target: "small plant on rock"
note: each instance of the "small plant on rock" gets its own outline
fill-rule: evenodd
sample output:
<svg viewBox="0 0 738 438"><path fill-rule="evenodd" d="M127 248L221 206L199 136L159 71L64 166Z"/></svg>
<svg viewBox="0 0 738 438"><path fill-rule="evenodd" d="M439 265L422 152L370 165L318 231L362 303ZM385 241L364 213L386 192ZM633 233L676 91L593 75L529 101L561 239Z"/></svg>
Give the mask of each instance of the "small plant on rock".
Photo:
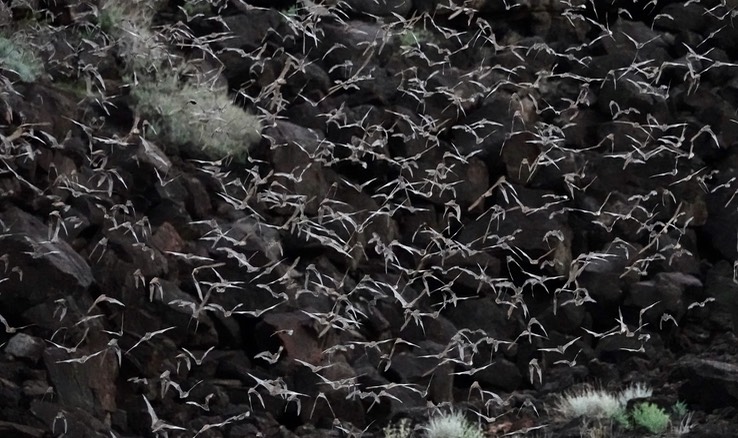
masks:
<svg viewBox="0 0 738 438"><path fill-rule="evenodd" d="M691 431L694 426L692 422L693 413L689 412L682 417L678 424L672 425L672 432L678 436L682 435L687 434Z"/></svg>
<svg viewBox="0 0 738 438"><path fill-rule="evenodd" d="M652 403L643 402L645 403L638 403L634 408L631 414L631 416L635 425L642 427L649 431L650 433L657 434L664 432L668 426L669 422L669 415L660 407Z"/></svg>
<svg viewBox="0 0 738 438"><path fill-rule="evenodd" d="M481 430L473 425L464 417L462 413L453 410L452 412L431 418L426 427L425 438L483 438L484 436Z"/></svg>
<svg viewBox="0 0 738 438"><path fill-rule="evenodd" d="M629 412L626 407L631 400L650 397L653 390L645 384L637 383L631 385L618 393L611 393L607 391L588 388L563 395L559 397L554 409L565 421L580 417L589 436L605 437L611 435L611 429L614 424L626 430L639 426L649 430L663 430L668 426L669 418L666 414L660 415L658 411L654 411L654 406L641 406L648 403L640 403L638 411ZM667 420L664 424L664 415Z"/></svg>
<svg viewBox="0 0 738 438"><path fill-rule="evenodd" d="M621 409L613 416L612 420L622 428L627 430L632 428L633 426L632 422L630 417L625 409Z"/></svg>
<svg viewBox="0 0 738 438"><path fill-rule="evenodd" d="M678 418L682 418L688 415L687 403L678 400L672 408L672 412L674 416Z"/></svg>
<svg viewBox="0 0 738 438"><path fill-rule="evenodd" d="M672 408L672 413L673 417L679 420L679 423L673 422L671 430L673 434L678 436L689 433L693 427L692 420L693 413L688 411L687 404L678 400Z"/></svg>

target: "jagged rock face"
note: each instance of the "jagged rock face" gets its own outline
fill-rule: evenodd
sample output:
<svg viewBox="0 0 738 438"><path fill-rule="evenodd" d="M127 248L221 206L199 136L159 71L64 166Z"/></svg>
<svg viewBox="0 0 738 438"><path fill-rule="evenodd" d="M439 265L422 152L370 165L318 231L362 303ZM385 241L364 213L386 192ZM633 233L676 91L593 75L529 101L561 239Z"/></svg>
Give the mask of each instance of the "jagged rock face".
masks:
<svg viewBox="0 0 738 438"><path fill-rule="evenodd" d="M556 397L578 384L596 382L611 391L636 382L648 382L654 393L620 402L627 413L643 398L669 411L680 400L694 415L670 413L672 425L690 426L695 436L729 436L735 427L738 308L738 177L738 70L734 3L730 1L649 2L372 0L276 2L251 1L99 2L0 2L0 324L0 403L2 436L385 436L383 427L405 417L420 432L436 407L451 405L495 435L548 427L555 437L603 431L556 408ZM615 427L619 436L643 436L645 429L634 420ZM205 145L230 144L229 156L211 156ZM229 132L250 133L234 144Z"/></svg>

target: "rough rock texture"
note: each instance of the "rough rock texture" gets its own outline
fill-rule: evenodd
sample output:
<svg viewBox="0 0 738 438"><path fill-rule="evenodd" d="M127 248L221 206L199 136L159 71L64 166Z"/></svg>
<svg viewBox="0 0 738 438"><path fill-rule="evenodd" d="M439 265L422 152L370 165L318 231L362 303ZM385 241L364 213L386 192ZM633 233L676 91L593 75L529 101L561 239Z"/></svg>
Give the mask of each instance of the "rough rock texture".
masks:
<svg viewBox="0 0 738 438"><path fill-rule="evenodd" d="M223 8L164 1L154 12L154 35L191 67L183 77L207 70L215 83L227 84L236 104L259 117L263 137L243 161L194 159L158 141L128 94L135 83L124 71L125 47L96 31L98 2L0 2L0 31L7 35L31 20L56 35L55 43L37 44L47 75L25 84L7 56L0 58L0 313L5 330L0 333L0 436L229 436L300 437L383 436L382 427L406 416L416 425L433 413L433 406L461 408L492 437L527 430L557 436L580 436L589 432L580 419L559 418L550 401L579 383L595 383L612 390L641 381L654 387L652 401L667 408L682 400L692 413L690 437L732 436L738 425L738 208L738 53L735 2L519 1L379 0L266 2L216 1ZM643 430L615 429L619 436L643 436Z"/></svg>

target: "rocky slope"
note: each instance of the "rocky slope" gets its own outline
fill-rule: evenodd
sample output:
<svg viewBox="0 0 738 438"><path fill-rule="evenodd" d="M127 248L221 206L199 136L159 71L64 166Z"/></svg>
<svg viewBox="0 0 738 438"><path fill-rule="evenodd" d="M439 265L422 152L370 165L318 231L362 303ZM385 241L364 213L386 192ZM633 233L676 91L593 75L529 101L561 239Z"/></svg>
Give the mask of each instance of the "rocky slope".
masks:
<svg viewBox="0 0 738 438"><path fill-rule="evenodd" d="M574 436L644 436L644 430L563 417L555 408L559 396L588 383L615 390L641 381L655 388L648 400L667 410L682 401L692 413L689 436L732 436L738 423L738 209L738 62L737 3L730 1L597 2L546 0L417 0L132 2L130 8L116 9L108 1L0 1L0 310L6 329L0 336L0 430L4 436L262 436L266 437L383 436L382 428L404 417L417 424L449 405L462 411L489 435Z"/></svg>

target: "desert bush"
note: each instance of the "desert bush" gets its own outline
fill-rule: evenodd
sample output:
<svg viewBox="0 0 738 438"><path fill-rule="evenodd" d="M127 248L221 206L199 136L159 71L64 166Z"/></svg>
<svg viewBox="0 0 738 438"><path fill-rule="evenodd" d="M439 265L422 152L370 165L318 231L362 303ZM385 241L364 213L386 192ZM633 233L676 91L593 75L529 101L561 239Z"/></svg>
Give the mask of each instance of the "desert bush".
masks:
<svg viewBox="0 0 738 438"><path fill-rule="evenodd" d="M23 33L17 32L10 37L0 35L0 68L10 71L16 74L21 81L26 82L32 82L40 77L44 70L43 64L31 46L27 42Z"/></svg>
<svg viewBox="0 0 738 438"><path fill-rule="evenodd" d="M678 418L682 418L688 415L689 414L688 410L687 405L685 402L681 401L677 401L673 407L672 408L672 413Z"/></svg>
<svg viewBox="0 0 738 438"><path fill-rule="evenodd" d="M580 391L567 393L559 397L554 409L559 415L565 419L571 419L581 417L601 419L610 418L617 414L621 407L621 402L618 397L606 391L588 388Z"/></svg>
<svg viewBox="0 0 738 438"><path fill-rule="evenodd" d="M669 427L671 419L668 413L653 403L646 402L638 403L630 411L626 407L631 400L650 397L653 392L651 388L644 384L636 383L615 394L603 390L587 389L562 395L558 399L553 409L565 420L576 418L581 418L584 424L584 428L590 436L606 437L611 435L611 425L616 424L623 429L628 430L638 427L646 429L649 433L656 434L664 433ZM670 432L675 435L681 435L687 433L691 430L691 415L687 410L686 404L678 402L672 410L679 423L671 427Z"/></svg>
<svg viewBox="0 0 738 438"><path fill-rule="evenodd" d="M164 143L168 143L181 149L194 146L201 147L206 156L215 160L229 156L241 161L246 157L249 148L260 140L260 125L258 119L235 105L225 89L213 88L186 80L180 80L178 73L163 73L155 80L146 80L133 85L131 93L134 99L137 112L151 124L153 134Z"/></svg>
<svg viewBox="0 0 738 438"><path fill-rule="evenodd" d="M425 428L425 438L482 438L485 436L480 429L473 425L458 411L452 411L452 412L436 416L431 418Z"/></svg>
<svg viewBox="0 0 738 438"><path fill-rule="evenodd" d="M570 419L580 417L585 417L591 419L606 419L615 418L623 413L625 408L630 400L641 398L646 398L652 396L652 389L646 385L641 383L637 383L629 386L617 394L613 394L607 391L589 388L583 390L566 393L559 397L555 405L554 410L565 419Z"/></svg>
<svg viewBox="0 0 738 438"><path fill-rule="evenodd" d="M665 431L670 421L669 416L663 409L652 403L638 403L631 412L631 416L635 424L648 430L650 433L657 434L661 433Z"/></svg>
<svg viewBox="0 0 738 438"><path fill-rule="evenodd" d="M195 75L182 73L190 68L181 57L169 50L167 38L151 29L151 17L161 5L158 0L136 0L130 3L108 0L101 5L97 17L99 28L114 45L124 65L124 73L130 88L136 113L148 123L148 134L160 140L167 149L205 156L215 160L229 156L241 161L246 157L249 147L260 140L261 127L257 118L234 105L225 88L207 85Z"/></svg>

